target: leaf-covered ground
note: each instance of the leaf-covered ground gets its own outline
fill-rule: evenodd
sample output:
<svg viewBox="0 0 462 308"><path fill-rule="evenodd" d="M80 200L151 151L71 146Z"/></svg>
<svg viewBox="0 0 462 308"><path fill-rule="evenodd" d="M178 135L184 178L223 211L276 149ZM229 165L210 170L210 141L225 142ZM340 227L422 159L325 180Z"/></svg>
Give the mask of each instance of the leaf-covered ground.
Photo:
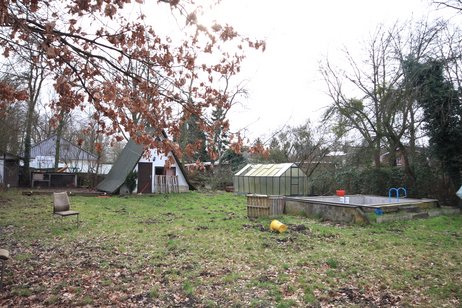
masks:
<svg viewBox="0 0 462 308"><path fill-rule="evenodd" d="M71 197L72 208L81 212L81 223L77 227L74 217L62 219L51 215L51 196L23 196L18 192L5 192L0 194L0 247L10 250L12 259L7 262L3 288L0 292L0 306L99 306L144 307L345 307L401 306L460 307L462 298L462 216L446 216L423 220L366 226L342 226L301 217L278 217L290 227L287 232L280 234L269 232L270 219L250 220L246 218L246 201L244 197L225 193L193 193L166 195L99 198L95 197Z"/></svg>

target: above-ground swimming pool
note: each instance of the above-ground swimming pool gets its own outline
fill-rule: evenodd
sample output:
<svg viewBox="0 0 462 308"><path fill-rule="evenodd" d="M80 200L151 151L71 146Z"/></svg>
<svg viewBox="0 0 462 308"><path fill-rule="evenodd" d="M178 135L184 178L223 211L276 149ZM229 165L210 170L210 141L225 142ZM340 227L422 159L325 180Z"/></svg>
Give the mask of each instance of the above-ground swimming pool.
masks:
<svg viewBox="0 0 462 308"><path fill-rule="evenodd" d="M366 195L347 195L343 197L333 196L299 197L286 197L285 202L285 213L295 215L302 215L310 217L322 218L334 221L352 223L368 223L371 219L386 213L404 211L417 212L422 209L438 208L438 200L434 199L419 199L403 198Z"/></svg>
<svg viewBox="0 0 462 308"><path fill-rule="evenodd" d="M419 204L431 202L432 203L436 202L435 207L438 201L435 199L420 199L388 197L381 196L363 195L348 195L344 197L332 196L301 197L286 197L289 199L307 200L307 202L314 202L335 204L344 206L345 205L349 205L365 207L371 207L375 208L380 207L392 206L408 204Z"/></svg>

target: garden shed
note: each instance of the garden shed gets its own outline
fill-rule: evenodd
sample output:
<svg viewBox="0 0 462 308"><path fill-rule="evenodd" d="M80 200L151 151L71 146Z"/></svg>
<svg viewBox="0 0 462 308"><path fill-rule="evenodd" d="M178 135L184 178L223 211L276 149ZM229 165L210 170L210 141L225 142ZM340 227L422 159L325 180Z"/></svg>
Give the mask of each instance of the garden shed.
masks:
<svg viewBox="0 0 462 308"><path fill-rule="evenodd" d="M237 194L253 194L276 195L292 196L299 195L306 195L308 184L307 178L303 171L294 163L284 163L280 164L248 164L238 172L234 176L233 180L234 190Z"/></svg>
<svg viewBox="0 0 462 308"><path fill-rule="evenodd" d="M19 170L20 162L21 158L19 156L15 155L2 151L0 151L0 186L5 186L9 185L11 187L17 187L19 184Z"/></svg>

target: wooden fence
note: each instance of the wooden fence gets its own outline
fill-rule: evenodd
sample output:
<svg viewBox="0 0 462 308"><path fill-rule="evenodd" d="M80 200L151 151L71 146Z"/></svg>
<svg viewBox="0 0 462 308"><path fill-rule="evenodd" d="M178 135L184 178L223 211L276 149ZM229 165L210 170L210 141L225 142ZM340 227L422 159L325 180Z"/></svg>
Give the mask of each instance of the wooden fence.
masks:
<svg viewBox="0 0 462 308"><path fill-rule="evenodd" d="M178 176L177 176L156 175L155 178L155 192L158 193L178 193L179 191L178 178Z"/></svg>
<svg viewBox="0 0 462 308"><path fill-rule="evenodd" d="M284 211L285 204L285 200L284 196L266 195L249 194L247 197L247 217L252 218L270 216L278 216L283 215Z"/></svg>

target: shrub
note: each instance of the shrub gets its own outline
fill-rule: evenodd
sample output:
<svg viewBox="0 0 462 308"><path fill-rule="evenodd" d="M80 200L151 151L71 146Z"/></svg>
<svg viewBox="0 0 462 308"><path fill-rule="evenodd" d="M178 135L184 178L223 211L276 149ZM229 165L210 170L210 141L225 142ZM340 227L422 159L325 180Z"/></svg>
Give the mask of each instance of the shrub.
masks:
<svg viewBox="0 0 462 308"><path fill-rule="evenodd" d="M136 187L136 183L137 177L138 176L136 171L133 171L129 173L126 178L125 183L130 193L132 193Z"/></svg>

